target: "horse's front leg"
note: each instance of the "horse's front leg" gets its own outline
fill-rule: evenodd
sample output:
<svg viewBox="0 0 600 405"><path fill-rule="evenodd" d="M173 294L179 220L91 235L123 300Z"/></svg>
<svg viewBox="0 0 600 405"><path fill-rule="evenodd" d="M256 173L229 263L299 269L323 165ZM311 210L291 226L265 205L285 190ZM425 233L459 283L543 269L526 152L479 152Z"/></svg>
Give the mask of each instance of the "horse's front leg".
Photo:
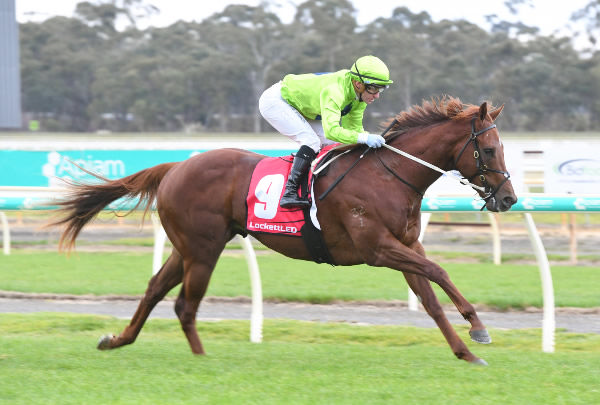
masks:
<svg viewBox="0 0 600 405"><path fill-rule="evenodd" d="M463 317L473 323L473 327L479 330L485 328L477 316L473 307L462 295L451 281L446 271L423 256L424 252L419 253L403 244L390 234L384 235L380 234L376 245L366 243L356 245L362 247L361 252L367 264L380 267L387 267L401 271L408 275L407 279L411 287L419 294L426 309L438 325L456 356L471 363L480 364L488 364L469 351L447 319L440 304L427 280L435 282L443 289L453 302ZM415 246L417 250L420 244Z"/></svg>
<svg viewBox="0 0 600 405"><path fill-rule="evenodd" d="M429 315L435 322L444 336L456 357L472 363L482 364L486 364L484 360L479 358L470 352L466 345L458 335L447 318L433 290L429 281L425 277L414 274L403 273L410 287L420 299L423 306Z"/></svg>
<svg viewBox="0 0 600 405"><path fill-rule="evenodd" d="M417 275L404 273L406 279L410 287L416 295L420 297L422 303L429 315L437 322L436 318L432 313L443 313L441 306L429 282L426 278ZM478 343L486 344L490 344L492 340L486 328L479 318L473 306L463 297L464 302L461 306L464 312L460 314L471 324L471 328L469 332L472 340ZM416 241L409 247L421 256L426 257L425 249L419 241Z"/></svg>
<svg viewBox="0 0 600 405"><path fill-rule="evenodd" d="M134 342L142 328L146 320L157 303L161 301L168 292L182 281L183 273L183 262L181 257L177 251L173 249L172 254L163 265L159 272L151 278L144 296L138 305L137 309L128 326L123 330L119 336L110 335L106 335L101 338L97 346L98 350L107 350L117 348Z"/></svg>

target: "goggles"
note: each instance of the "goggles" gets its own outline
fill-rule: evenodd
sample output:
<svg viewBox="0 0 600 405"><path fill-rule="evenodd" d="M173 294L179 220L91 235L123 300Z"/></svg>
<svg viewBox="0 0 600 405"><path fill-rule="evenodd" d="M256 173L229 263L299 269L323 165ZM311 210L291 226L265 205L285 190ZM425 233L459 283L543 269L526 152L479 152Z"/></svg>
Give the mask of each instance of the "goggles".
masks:
<svg viewBox="0 0 600 405"><path fill-rule="evenodd" d="M366 91L370 94L374 95L382 92L387 88L390 86L381 86L370 84L364 84L365 88Z"/></svg>

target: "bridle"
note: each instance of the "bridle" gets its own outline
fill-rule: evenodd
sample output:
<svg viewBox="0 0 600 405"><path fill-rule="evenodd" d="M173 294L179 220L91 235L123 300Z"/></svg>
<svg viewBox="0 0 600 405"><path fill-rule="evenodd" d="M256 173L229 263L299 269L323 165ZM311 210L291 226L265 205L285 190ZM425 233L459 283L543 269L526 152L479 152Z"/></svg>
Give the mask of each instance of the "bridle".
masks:
<svg viewBox="0 0 600 405"><path fill-rule="evenodd" d="M484 162L477 137L494 128L496 128L496 124L493 124L476 132L475 124L476 118L471 119L471 133L469 138L461 150L454 162L454 167L456 167L459 161L469 144L473 143L473 156L476 161L477 172L468 178L464 177L470 183L472 179L478 176L484 188L484 196L481 198L486 202L495 197L496 194L505 183L509 180L510 176L509 172L490 168ZM485 174L489 172L499 173L504 176L504 179L497 187L493 188L492 187L487 180Z"/></svg>
<svg viewBox="0 0 600 405"><path fill-rule="evenodd" d="M481 199L486 202L495 196L498 191L510 179L510 173L498 170L489 168L483 160L477 137L491 129L496 128L495 123L479 131L476 131L475 124L476 118L471 119L471 133L469 138L454 161L454 168L470 143L474 144L474 151L473 155L476 160L477 172L469 178L456 176L452 171L446 171L432 164L394 147L386 143L381 146L398 154L458 181L462 184L470 186L477 192L481 191L484 195ZM323 200L337 185L346 175L351 169L355 167L372 148L368 147L358 158L345 172L334 181L324 193L319 196L319 200ZM388 171L396 178L411 188L419 195L425 195L413 185L403 179L392 170L382 159L377 153L377 148L375 152L379 161L384 167ZM500 173L504 175L504 179L496 188L492 188L484 175L489 172ZM349 149L341 154L330 160L314 172L315 176L337 158L353 150ZM483 186L475 185L470 181L478 175ZM382 134L384 135L398 122L395 118ZM388 142L400 135L399 133L387 138ZM481 209L483 210L487 204L484 204Z"/></svg>

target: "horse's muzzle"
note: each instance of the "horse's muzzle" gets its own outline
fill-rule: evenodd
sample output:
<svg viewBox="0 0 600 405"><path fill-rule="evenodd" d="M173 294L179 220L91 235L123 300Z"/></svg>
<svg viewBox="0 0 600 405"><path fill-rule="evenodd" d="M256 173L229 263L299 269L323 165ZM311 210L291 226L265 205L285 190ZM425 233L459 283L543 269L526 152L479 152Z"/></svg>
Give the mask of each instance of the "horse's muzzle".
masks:
<svg viewBox="0 0 600 405"><path fill-rule="evenodd" d="M509 195L499 199L493 197L488 200L486 204L487 209L492 212L504 212L509 210L517 201L516 196Z"/></svg>

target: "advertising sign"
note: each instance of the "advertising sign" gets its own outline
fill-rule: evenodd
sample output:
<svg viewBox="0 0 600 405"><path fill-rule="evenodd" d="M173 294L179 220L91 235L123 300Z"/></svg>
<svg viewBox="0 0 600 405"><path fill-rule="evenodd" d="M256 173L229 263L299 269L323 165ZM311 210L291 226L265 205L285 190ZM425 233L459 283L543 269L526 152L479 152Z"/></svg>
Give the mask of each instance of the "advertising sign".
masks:
<svg viewBox="0 0 600 405"><path fill-rule="evenodd" d="M184 160L204 150L72 150L62 151L58 150L40 151L12 150L0 150L0 186L53 187L60 186L64 184L60 179L66 179L86 181L92 181L96 179L75 165L110 179L117 179L162 163L180 161ZM269 156L282 156L290 153L290 150L255 150L255 152Z"/></svg>
<svg viewBox="0 0 600 405"><path fill-rule="evenodd" d="M594 151L593 148L583 148L579 145L562 144L562 146L546 150L544 154L545 163L544 174L545 185L544 192L549 193L597 194L600 193L600 151Z"/></svg>

